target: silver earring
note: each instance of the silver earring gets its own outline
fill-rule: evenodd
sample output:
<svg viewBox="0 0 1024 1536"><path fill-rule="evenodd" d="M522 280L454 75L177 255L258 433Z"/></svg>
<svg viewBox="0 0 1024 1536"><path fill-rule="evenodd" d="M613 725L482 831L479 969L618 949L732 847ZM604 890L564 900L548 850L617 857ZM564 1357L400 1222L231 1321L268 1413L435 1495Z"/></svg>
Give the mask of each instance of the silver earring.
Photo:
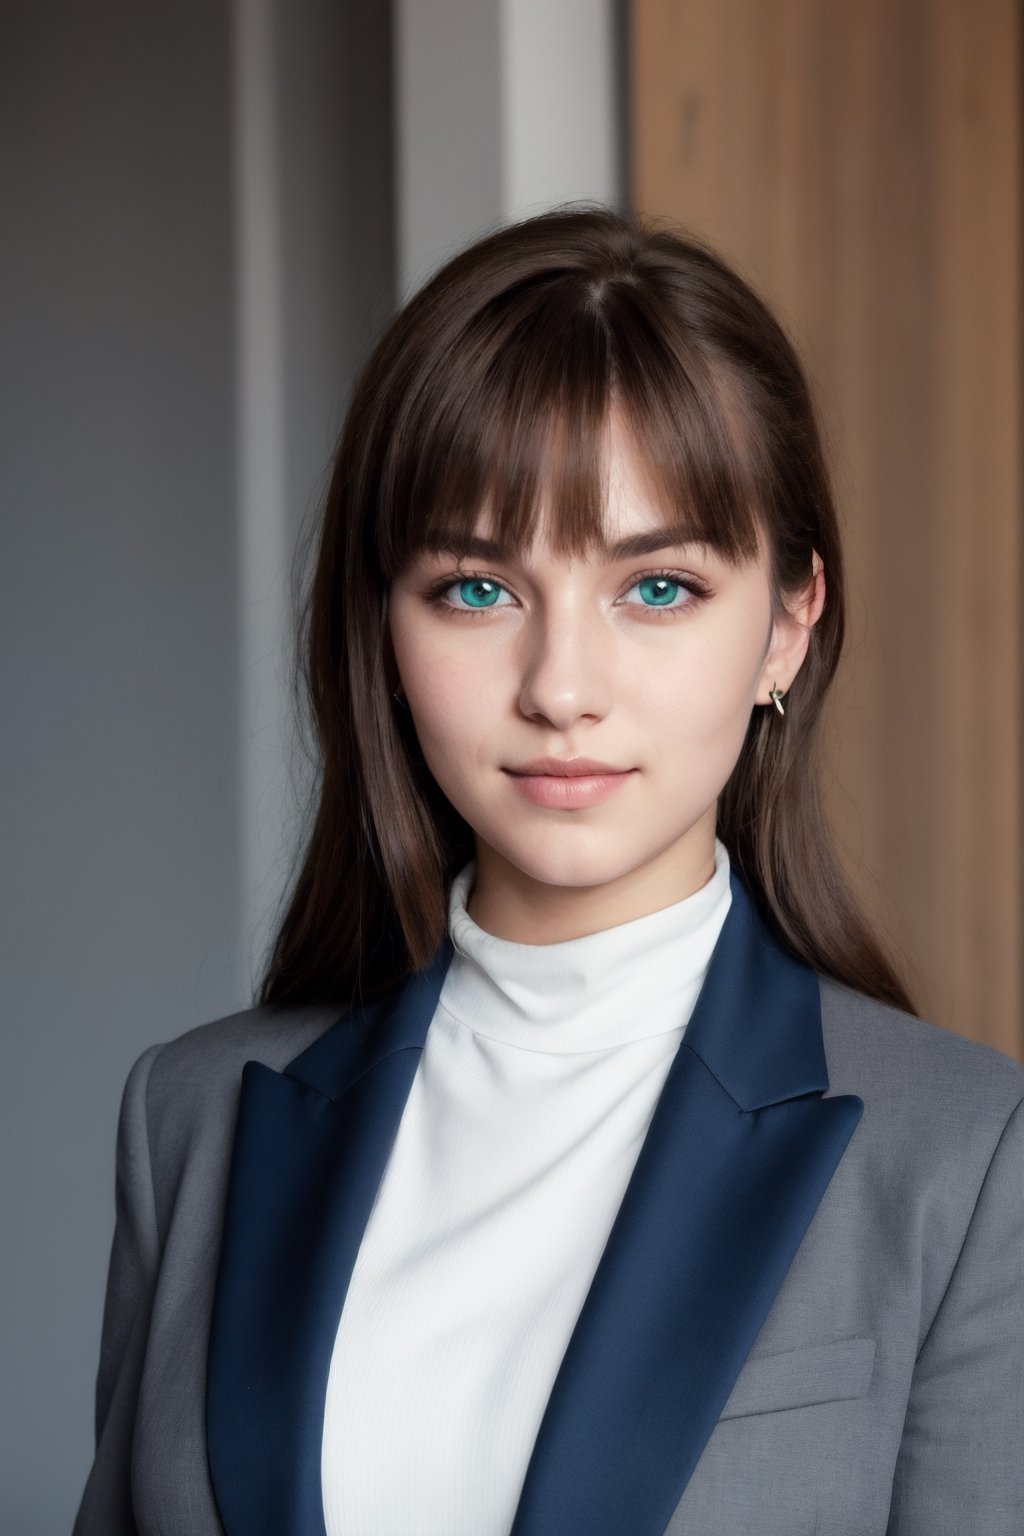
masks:
<svg viewBox="0 0 1024 1536"><path fill-rule="evenodd" d="M393 691L392 697L399 703L404 705L407 702L401 690L401 686L399 688Z"/></svg>
<svg viewBox="0 0 1024 1536"><path fill-rule="evenodd" d="M774 704L780 715L785 715L785 710L782 703L783 694L774 682L769 694L770 699Z"/></svg>

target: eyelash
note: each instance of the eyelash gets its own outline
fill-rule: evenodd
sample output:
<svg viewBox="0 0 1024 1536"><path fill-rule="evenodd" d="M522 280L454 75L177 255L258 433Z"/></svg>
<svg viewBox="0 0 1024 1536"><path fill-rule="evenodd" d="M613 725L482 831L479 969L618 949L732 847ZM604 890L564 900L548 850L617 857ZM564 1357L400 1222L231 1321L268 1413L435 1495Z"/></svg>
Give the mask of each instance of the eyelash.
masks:
<svg viewBox="0 0 1024 1536"><path fill-rule="evenodd" d="M629 591L645 580L666 579L691 593L691 601L674 607L654 607L639 604L643 612L661 616L677 617L691 611L711 595L711 589L703 582L692 576L675 570L659 569L642 572L634 577L625 591ZM487 573L474 571L460 571L441 578L430 586L425 596L430 606L453 615L473 617L493 611L493 605L476 609L458 606L447 599L445 594L454 584L480 580L490 582L506 591L510 590L505 583Z"/></svg>

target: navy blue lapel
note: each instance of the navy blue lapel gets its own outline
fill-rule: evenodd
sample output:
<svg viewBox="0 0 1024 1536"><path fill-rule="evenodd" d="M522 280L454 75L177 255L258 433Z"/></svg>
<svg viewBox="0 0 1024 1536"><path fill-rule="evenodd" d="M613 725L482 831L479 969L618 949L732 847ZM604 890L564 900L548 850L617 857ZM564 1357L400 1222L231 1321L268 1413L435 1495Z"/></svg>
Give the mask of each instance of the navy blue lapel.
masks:
<svg viewBox="0 0 1024 1536"><path fill-rule="evenodd" d="M226 1536L325 1536L320 1470L324 1405L332 1349L348 1284L453 950L446 939L431 964L384 998L345 1015L280 1074L255 1061L247 1062L243 1072L207 1361L207 1440L211 1477Z"/></svg>
<svg viewBox="0 0 1024 1536"><path fill-rule="evenodd" d="M530 1460L511 1536L662 1536L864 1108L856 1096L822 1097L828 1086L816 973L789 956L764 929L749 895L733 872L732 903L704 983L553 1387ZM209 1352L207 1419L211 1471L226 1536L324 1536L320 1475L323 1410L331 1353L348 1282L452 953L447 939L429 966L371 1007L345 1016L280 1074L250 1062L244 1072Z"/></svg>
<svg viewBox="0 0 1024 1536"><path fill-rule="evenodd" d="M511 1536L559 1536L571 1530L594 1536L662 1536L864 1109L856 1096L822 1097L828 1082L821 1027L818 977L770 938L736 873L731 874L732 902L697 1003L665 1083L638 1160L553 1387L529 1465Z"/></svg>

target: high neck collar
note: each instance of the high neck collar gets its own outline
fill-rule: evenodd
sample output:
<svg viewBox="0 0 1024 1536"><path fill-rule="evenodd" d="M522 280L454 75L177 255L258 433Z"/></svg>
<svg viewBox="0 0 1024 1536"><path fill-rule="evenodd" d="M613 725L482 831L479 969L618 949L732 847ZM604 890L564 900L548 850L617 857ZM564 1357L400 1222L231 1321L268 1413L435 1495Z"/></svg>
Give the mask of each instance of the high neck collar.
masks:
<svg viewBox="0 0 1024 1536"><path fill-rule="evenodd" d="M548 945L516 943L485 932L469 917L466 906L475 876L475 859L466 864L453 881L449 902L449 931L455 950L438 1003L452 1016L478 1033L524 1049L557 1054L599 1050L685 1028L731 900L728 852L716 838L714 874L702 888L682 900L645 916L572 940Z"/></svg>

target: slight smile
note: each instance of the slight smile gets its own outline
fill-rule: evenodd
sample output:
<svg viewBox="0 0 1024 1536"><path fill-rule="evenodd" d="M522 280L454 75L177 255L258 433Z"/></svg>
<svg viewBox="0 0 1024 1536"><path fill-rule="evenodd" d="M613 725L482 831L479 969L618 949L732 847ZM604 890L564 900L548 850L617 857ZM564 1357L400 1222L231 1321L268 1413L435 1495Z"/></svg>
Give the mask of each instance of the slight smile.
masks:
<svg viewBox="0 0 1024 1536"><path fill-rule="evenodd" d="M601 803L621 787L636 770L617 768L585 758L563 759L546 758L535 760L515 769L505 769L521 794L532 803L545 808L560 810L580 809Z"/></svg>

